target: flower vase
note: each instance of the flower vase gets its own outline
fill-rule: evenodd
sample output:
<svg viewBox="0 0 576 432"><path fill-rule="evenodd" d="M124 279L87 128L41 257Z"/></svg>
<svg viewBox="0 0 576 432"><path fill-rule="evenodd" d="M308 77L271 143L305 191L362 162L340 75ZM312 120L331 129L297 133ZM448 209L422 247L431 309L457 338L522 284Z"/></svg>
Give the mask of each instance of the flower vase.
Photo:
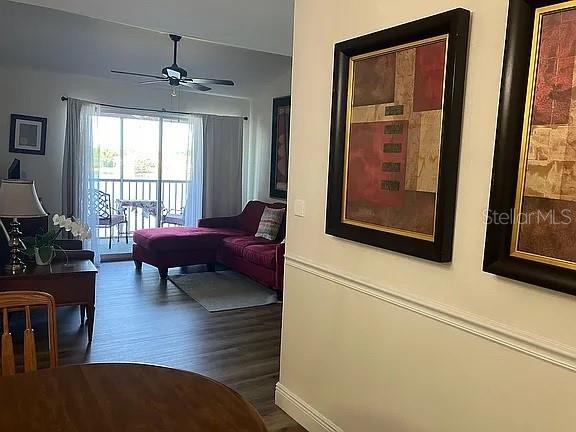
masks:
<svg viewBox="0 0 576 432"><path fill-rule="evenodd" d="M53 246L43 246L41 247L35 247L34 250L35 261L37 265L41 266L48 265L51 263L55 256L55 252Z"/></svg>

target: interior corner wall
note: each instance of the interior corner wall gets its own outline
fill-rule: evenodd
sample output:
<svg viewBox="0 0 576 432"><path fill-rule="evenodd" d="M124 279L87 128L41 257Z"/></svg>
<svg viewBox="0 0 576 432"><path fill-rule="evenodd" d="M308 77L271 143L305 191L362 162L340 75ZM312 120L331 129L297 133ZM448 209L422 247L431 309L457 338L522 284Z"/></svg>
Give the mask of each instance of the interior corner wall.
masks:
<svg viewBox="0 0 576 432"><path fill-rule="evenodd" d="M270 82L263 85L251 100L250 115L250 135L249 144L244 154L244 171L248 174L243 176L244 182L243 188L244 194L244 202L254 199L270 202L279 200L270 196L270 174L272 123L272 106L274 98L290 95L291 83L291 70L288 66L285 71Z"/></svg>
<svg viewBox="0 0 576 432"><path fill-rule="evenodd" d="M161 108L221 115L250 116L250 101L245 99L190 93L183 93L178 97L172 98L168 91L156 88L147 88L118 80L60 73L26 68L4 67L0 65L0 134L3 143L0 147L0 177L5 177L8 166L15 157L21 160L23 173L26 178L35 180L38 192L47 210L51 213L61 212L62 162L65 130L66 104L60 100L62 95L104 103L126 106L161 109ZM8 153L10 117L12 113L43 117L47 117L47 139L45 156ZM249 133L249 126L245 131L245 138Z"/></svg>
<svg viewBox="0 0 576 432"><path fill-rule="evenodd" d="M406 0L394 3L370 0L296 0L292 92L291 150L289 172L288 223L280 381L276 393L277 404L312 431L393 432L571 432L576 430L576 373L576 298L481 272L485 231L483 212L488 204L508 3L504 0ZM325 220L334 43L407 22L461 6L472 12L455 230L453 263L439 264L325 235ZM305 217L294 216L294 200L305 201Z"/></svg>

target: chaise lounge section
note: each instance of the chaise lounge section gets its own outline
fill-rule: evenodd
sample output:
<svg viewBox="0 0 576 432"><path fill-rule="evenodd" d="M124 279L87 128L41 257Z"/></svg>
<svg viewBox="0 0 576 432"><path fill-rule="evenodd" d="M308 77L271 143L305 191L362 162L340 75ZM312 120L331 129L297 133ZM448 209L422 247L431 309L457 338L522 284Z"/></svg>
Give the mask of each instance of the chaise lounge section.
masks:
<svg viewBox="0 0 576 432"><path fill-rule="evenodd" d="M198 227L178 227L158 228L138 230L134 234L133 257L136 267L141 268L143 262L157 267L161 278L166 279L169 268L201 264L206 264L212 272L216 263L220 263L234 270L244 274L277 291L281 295L283 284L285 216L275 241L255 236L265 207L286 208L284 203L265 203L261 201L250 201L239 215L230 217L206 218L198 221Z"/></svg>

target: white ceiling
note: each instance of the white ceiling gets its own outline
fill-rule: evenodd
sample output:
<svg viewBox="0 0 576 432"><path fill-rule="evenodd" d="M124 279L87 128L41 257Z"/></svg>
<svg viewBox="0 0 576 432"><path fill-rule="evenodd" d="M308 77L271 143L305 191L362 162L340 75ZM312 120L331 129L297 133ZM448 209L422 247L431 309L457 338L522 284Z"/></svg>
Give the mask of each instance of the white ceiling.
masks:
<svg viewBox="0 0 576 432"><path fill-rule="evenodd" d="M20 2L37 5L100 19L163 32L174 33L233 46L291 56L292 52L292 41L294 0L16 0Z"/></svg>
<svg viewBox="0 0 576 432"><path fill-rule="evenodd" d="M118 76L109 73L111 69L125 70L151 74L160 74L162 67L172 64L172 43L168 36L157 32L40 7L0 0L0 64L15 65L62 72L120 79L130 83L136 83L145 79ZM210 93L239 97L250 97L264 84L289 71L292 62L289 57L184 38L179 44L178 63L188 71L189 76L231 79L237 83L235 87L214 86Z"/></svg>

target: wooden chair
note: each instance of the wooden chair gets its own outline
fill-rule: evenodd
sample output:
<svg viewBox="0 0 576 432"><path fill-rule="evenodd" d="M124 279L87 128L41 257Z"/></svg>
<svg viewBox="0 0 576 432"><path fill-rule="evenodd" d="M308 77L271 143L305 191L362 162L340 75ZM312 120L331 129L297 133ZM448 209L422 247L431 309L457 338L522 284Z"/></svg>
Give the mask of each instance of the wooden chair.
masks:
<svg viewBox="0 0 576 432"><path fill-rule="evenodd" d="M28 373L37 369L36 347L34 331L31 325L31 308L46 307L48 312L48 329L50 364L50 369L58 366L58 357L57 334L55 301L51 295L47 293L34 291L13 291L0 293L0 311L2 315L3 331L1 339L2 357L2 376L15 375L15 360L12 337L9 326L9 312L20 310L24 310L25 316L24 347L24 371Z"/></svg>

